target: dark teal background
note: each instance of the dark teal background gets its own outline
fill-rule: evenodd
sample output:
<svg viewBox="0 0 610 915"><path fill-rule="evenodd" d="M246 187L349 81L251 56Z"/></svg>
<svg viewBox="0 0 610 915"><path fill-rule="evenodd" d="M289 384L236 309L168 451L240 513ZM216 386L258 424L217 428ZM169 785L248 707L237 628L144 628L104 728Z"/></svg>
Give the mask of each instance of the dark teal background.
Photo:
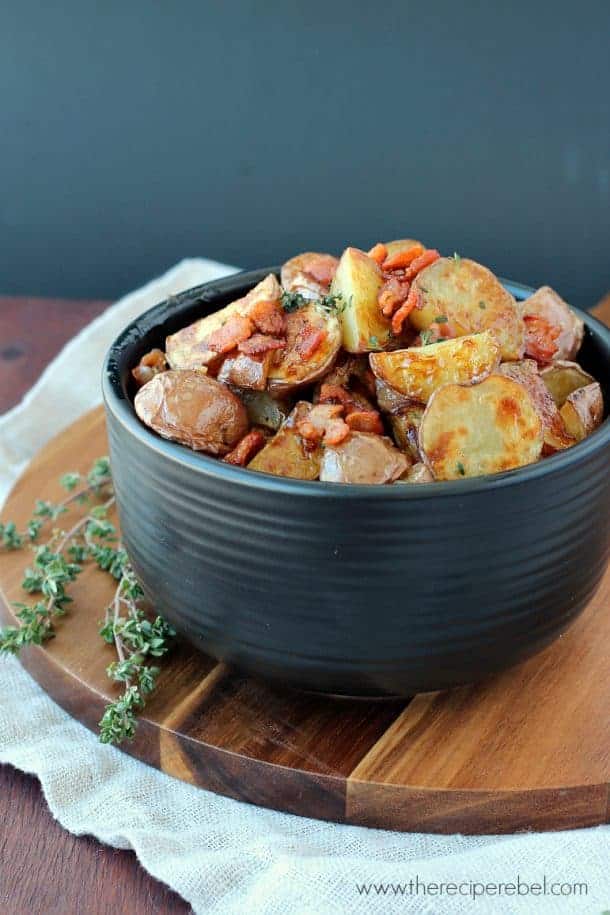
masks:
<svg viewBox="0 0 610 915"><path fill-rule="evenodd" d="M348 241L366 247L381 238L412 234L445 251L473 256L505 275L535 285L548 281L576 303L591 306L610 286L610 3L397 2L238 2L232 3L59 0L55 4L18 0L0 9L0 291L76 296L116 296L187 255L205 255L246 267L272 263L302 248L338 250Z"/></svg>

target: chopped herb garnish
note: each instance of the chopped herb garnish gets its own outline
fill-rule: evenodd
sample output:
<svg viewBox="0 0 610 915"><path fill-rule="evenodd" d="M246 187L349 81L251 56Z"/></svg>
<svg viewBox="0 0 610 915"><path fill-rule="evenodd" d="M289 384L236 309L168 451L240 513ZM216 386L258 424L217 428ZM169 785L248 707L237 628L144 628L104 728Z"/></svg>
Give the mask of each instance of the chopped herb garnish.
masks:
<svg viewBox="0 0 610 915"><path fill-rule="evenodd" d="M461 256L456 252L454 252L453 258L455 263L458 265L461 263Z"/></svg>
<svg viewBox="0 0 610 915"><path fill-rule="evenodd" d="M432 331L428 330L423 330L420 335L421 345L426 346L434 342L434 335Z"/></svg>
<svg viewBox="0 0 610 915"><path fill-rule="evenodd" d="M449 321L448 320L447 316L443 315L439 315L434 319L434 323L441 324L447 323Z"/></svg>
<svg viewBox="0 0 610 915"><path fill-rule="evenodd" d="M486 303L482 301L480 301L479 304L479 308L484 309L482 310L486 309Z"/></svg>
<svg viewBox="0 0 610 915"><path fill-rule="evenodd" d="M291 292L283 292L281 298L281 304L284 311L289 312L295 311L311 302L299 293Z"/></svg>
<svg viewBox="0 0 610 915"><path fill-rule="evenodd" d="M346 307L346 302L341 294L333 295L329 294L322 297L317 303L319 307L326 312L338 314L342 313Z"/></svg>
<svg viewBox="0 0 610 915"><path fill-rule="evenodd" d="M373 335L369 337L369 345L373 347L377 347L379 344L378 338Z"/></svg>
<svg viewBox="0 0 610 915"><path fill-rule="evenodd" d="M465 476L465 470L464 466L459 460L456 464L456 469L460 476Z"/></svg>

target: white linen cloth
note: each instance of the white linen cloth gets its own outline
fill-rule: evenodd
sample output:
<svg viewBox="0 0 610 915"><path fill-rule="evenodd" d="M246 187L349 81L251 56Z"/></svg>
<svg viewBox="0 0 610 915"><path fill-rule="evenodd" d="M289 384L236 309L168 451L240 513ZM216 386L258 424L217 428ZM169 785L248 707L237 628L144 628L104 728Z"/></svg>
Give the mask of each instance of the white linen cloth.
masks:
<svg viewBox="0 0 610 915"><path fill-rule="evenodd" d="M558 913L602 913L610 908L610 827L541 834L472 837L408 834L339 825L284 814L227 799L179 782L106 745L62 711L12 658L0 658L0 760L39 777L50 809L62 826L75 834L89 834L112 846L133 849L144 868L184 897L196 912L217 915L319 915L414 913ZM234 269L207 260L189 259L111 307L65 347L20 405L0 418L0 503L29 458L49 437L100 401L100 370L105 348L128 321L169 294L230 272ZM438 895L393 892L360 894L357 884L439 883L541 883L544 875L548 884L587 883L587 895L552 896ZM16 712L15 698L29 710L27 716Z"/></svg>

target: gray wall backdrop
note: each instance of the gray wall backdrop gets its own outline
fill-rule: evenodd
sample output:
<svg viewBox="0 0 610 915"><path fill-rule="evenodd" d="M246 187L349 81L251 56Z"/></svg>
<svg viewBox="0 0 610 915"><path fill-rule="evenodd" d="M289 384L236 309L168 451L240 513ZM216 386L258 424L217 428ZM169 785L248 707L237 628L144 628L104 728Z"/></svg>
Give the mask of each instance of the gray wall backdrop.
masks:
<svg viewBox="0 0 610 915"><path fill-rule="evenodd" d="M610 286L610 2L530 2L317 2L155 0L58 0L54 3L8 0L0 10L0 292L92 297L119 295L187 255L205 255L246 267L268 264L306 247L339 251L347 241L366 247L380 238L414 235L446 252L471 255L503 274L533 284L549 282L574 301L590 307Z"/></svg>

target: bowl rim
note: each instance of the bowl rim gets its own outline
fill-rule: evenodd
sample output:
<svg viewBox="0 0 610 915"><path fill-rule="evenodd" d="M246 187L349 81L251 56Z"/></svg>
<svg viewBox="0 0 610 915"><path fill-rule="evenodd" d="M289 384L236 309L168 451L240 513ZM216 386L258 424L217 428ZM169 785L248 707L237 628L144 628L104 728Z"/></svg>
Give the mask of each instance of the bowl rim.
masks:
<svg viewBox="0 0 610 915"><path fill-rule="evenodd" d="M213 304L215 298L232 292L234 287L253 286L269 273L279 274L278 266L248 271L239 271L185 290L167 298L143 312L127 325L110 345L103 363L102 388L105 409L142 447L156 452L159 456L219 482L229 482L246 488L294 496L329 498L390 499L396 501L409 501L445 496L460 497L504 488L560 473L570 466L586 459L610 444L610 416L589 436L575 445L535 463L500 473L449 481L435 481L431 484L419 485L380 486L375 484L351 484L301 480L253 471L227 463L160 437L139 420L130 400L121 393L121 382L117 366L119 356L126 345L142 335L142 325L146 324L146 331L154 327L156 315L165 319L171 306L192 299L201 298L203 303ZM610 329L590 313L571 306L587 327L602 337L610 352ZM499 277L501 283L520 301L535 292L533 287Z"/></svg>

